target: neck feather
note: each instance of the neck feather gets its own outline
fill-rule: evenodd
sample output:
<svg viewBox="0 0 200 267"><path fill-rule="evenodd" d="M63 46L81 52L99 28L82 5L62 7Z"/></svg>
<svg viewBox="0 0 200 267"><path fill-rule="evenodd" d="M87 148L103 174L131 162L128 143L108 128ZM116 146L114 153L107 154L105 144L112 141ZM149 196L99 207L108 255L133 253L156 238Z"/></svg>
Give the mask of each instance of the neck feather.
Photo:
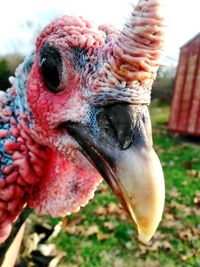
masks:
<svg viewBox="0 0 200 267"><path fill-rule="evenodd" d="M22 210L27 201L28 193L31 187L39 182L43 177L49 153L47 152L45 148L38 144L31 138L29 126L29 121L26 112L19 108L19 100L14 87L13 87L6 92L1 92L0 97L0 243L4 241L10 233L11 225L15 220Z"/></svg>

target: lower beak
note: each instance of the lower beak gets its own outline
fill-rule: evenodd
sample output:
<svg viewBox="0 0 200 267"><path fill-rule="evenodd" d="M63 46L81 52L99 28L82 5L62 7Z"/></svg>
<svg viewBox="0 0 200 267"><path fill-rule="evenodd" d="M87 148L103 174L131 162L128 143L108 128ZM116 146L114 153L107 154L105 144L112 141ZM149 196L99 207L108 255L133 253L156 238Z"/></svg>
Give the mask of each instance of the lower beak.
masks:
<svg viewBox="0 0 200 267"><path fill-rule="evenodd" d="M127 105L113 105L102 109L97 115L98 131L94 131L91 126L75 123L67 123L65 126L70 134L75 138L82 148L82 152L96 168L111 188L119 200L124 209L138 229L139 238L143 243L147 243L151 238L155 232L161 219L164 206L165 191L163 174L160 162L156 154L151 145L151 141L148 135L146 127L140 117L141 114L137 112L137 117L134 113L135 111Z"/></svg>

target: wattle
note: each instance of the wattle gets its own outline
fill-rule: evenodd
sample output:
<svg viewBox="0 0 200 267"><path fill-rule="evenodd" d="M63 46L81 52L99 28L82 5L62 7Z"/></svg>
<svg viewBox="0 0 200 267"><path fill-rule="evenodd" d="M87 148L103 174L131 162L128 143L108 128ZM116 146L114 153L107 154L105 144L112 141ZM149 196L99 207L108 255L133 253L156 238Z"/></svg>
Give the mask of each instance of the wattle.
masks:
<svg viewBox="0 0 200 267"><path fill-rule="evenodd" d="M34 208L37 213L41 215L49 215L53 217L65 216L71 213L79 211L80 207L84 207L93 196L96 189L102 178L89 162L78 153L78 157L81 157L81 161L79 161L79 164L68 161L64 155L60 153L56 152L52 157L49 163L52 168L47 168L47 172L45 176L36 186L32 187L29 197L28 204L31 208Z"/></svg>

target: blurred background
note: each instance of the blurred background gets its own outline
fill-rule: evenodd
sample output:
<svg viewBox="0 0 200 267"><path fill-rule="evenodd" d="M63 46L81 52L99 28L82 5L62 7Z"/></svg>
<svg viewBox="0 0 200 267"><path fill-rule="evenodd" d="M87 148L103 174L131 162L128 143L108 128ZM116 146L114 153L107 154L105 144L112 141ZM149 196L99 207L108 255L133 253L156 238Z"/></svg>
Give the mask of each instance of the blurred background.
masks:
<svg viewBox="0 0 200 267"><path fill-rule="evenodd" d="M153 128L154 146L161 160L165 175L166 183L166 204L162 222L155 236L149 245L145 246L138 241L136 231L129 222L113 194L103 182L100 186L95 197L88 205L78 213L63 219L39 218L33 214L27 224L27 229L17 267L35 266L42 267L48 266L53 267L59 266L66 267L160 267L200 267L200 125L200 27L199 4L197 0L184 1L180 0L167 1L163 0L164 13L166 17L166 27L165 46L157 79L152 92L152 104L150 108ZM34 42L40 30L53 19L65 14L83 16L97 25L107 23L116 25L120 29L130 13L131 5L138 2L127 0L120 1L68 0L39 0L29 1L21 0L15 1L7 0L1 5L0 14L0 89L3 90L9 87L8 77L14 74L16 67L34 48Z"/></svg>

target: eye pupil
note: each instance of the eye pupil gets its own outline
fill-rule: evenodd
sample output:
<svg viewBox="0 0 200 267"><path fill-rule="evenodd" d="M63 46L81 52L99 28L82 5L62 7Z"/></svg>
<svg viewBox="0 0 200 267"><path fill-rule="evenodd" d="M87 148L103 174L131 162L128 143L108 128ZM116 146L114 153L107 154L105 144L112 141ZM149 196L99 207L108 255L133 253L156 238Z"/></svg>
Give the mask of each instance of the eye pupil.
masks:
<svg viewBox="0 0 200 267"><path fill-rule="evenodd" d="M46 45L41 49L39 63L44 82L47 88L48 89L55 93L59 92L60 90L59 86L60 86L61 77L62 65L62 61L61 56L58 50L54 47L48 46L50 45Z"/></svg>
<svg viewBox="0 0 200 267"><path fill-rule="evenodd" d="M55 63L52 58L44 58L41 65L41 70L46 83L51 87L58 87L60 82L59 74L57 66L56 67Z"/></svg>

